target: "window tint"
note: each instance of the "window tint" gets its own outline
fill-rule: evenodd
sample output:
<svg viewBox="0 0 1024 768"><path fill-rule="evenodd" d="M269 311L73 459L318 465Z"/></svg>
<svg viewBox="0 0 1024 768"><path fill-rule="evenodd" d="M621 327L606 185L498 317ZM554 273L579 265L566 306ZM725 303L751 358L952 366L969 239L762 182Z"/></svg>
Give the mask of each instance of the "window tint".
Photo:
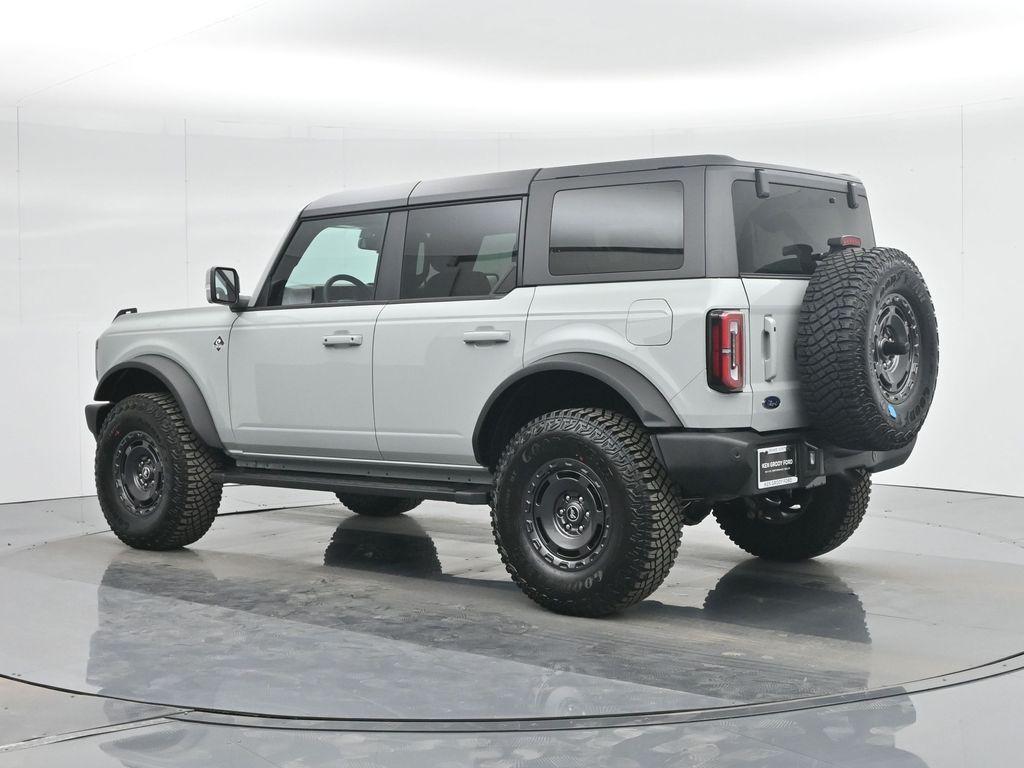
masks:
<svg viewBox="0 0 1024 768"><path fill-rule="evenodd" d="M865 247L873 247L874 241L867 199L859 196L859 208L850 209L845 193L772 183L769 198L757 198L754 181L735 181L732 188L737 249L740 272L746 274L811 274L815 261L809 254L828 252L828 239L842 235L859 235Z"/></svg>
<svg viewBox="0 0 1024 768"><path fill-rule="evenodd" d="M673 181L557 191L553 201L550 238L549 270L552 275L575 275L679 269L683 264L683 188L680 182Z"/></svg>
<svg viewBox="0 0 1024 768"><path fill-rule="evenodd" d="M386 212L303 222L299 225L271 279L268 304L272 306L316 304L368 300L373 298L379 260L388 218Z"/></svg>
<svg viewBox="0 0 1024 768"><path fill-rule="evenodd" d="M484 296L509 290L514 285L521 206L519 199L419 209L409 212L404 253L401 291L401 298L437 298L453 296Z"/></svg>

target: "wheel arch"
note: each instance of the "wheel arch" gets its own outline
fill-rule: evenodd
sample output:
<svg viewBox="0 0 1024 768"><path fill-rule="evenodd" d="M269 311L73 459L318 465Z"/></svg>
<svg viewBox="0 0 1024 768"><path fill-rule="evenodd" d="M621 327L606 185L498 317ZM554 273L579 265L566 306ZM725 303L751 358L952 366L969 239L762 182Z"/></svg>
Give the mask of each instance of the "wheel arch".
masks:
<svg viewBox="0 0 1024 768"><path fill-rule="evenodd" d="M476 422L472 442L475 459L483 466L494 466L501 448L494 443L508 428L509 412L519 412L517 406L539 392L549 393L551 385L569 384L578 394L574 397L563 392L556 407L566 407L575 399L581 400L570 404L619 407L649 429L683 428L683 424L665 397L647 377L626 363L596 353L562 353L543 358L521 369L504 380L488 398ZM527 406L526 414L537 410ZM588 397L599 401L586 403ZM546 408L528 418L550 409Z"/></svg>
<svg viewBox="0 0 1024 768"><path fill-rule="evenodd" d="M216 428L204 396L193 378L180 364L169 358L148 353L117 364L104 373L97 385L93 399L100 402L114 403L130 395L142 392L154 391L154 387L172 395L182 411L186 421L201 441L211 448L223 451L224 447ZM110 406L96 413L94 434L98 434L103 418Z"/></svg>

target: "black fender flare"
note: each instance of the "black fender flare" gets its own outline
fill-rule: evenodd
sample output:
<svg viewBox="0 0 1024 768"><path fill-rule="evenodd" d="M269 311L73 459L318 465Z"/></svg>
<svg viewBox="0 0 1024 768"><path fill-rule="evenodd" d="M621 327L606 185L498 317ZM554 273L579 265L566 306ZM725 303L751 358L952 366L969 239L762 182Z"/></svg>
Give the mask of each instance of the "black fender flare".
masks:
<svg viewBox="0 0 1024 768"><path fill-rule="evenodd" d="M607 385L621 396L635 412L644 426L653 429L680 429L684 426L666 398L648 378L626 363L600 354L575 352L557 354L543 358L528 365L509 376L498 386L486 401L477 419L472 438L473 451L478 460L483 454L482 448L483 430L494 406L511 386L535 374L547 371L566 371L587 375Z"/></svg>
<svg viewBox="0 0 1024 768"><path fill-rule="evenodd" d="M146 354L117 364L104 373L95 390L94 401L109 401L115 393L119 378L127 371L136 370L144 371L161 381L180 406L186 421L199 438L209 447L223 451L224 447L216 428L208 406L202 393L192 376L178 363L169 358L153 354Z"/></svg>

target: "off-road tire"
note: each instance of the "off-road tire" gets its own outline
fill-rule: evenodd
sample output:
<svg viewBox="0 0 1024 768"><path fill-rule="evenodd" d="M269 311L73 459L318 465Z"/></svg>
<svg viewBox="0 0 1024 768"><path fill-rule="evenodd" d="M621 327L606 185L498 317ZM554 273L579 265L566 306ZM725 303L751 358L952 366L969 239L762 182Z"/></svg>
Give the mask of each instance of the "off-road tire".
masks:
<svg viewBox="0 0 1024 768"><path fill-rule="evenodd" d="M884 451L904 447L914 439L924 422L935 393L939 354L937 325L934 308L927 286L913 261L905 253L891 248L846 249L826 256L811 276L800 311L796 353L803 404L813 426L829 441L843 448ZM878 374L873 327L886 300L905 300L913 313L919 341L914 380L895 402L885 396Z"/></svg>
<svg viewBox="0 0 1024 768"><path fill-rule="evenodd" d="M116 404L102 423L97 440L95 463L95 478L100 506L112 531L122 542L136 549L153 550L172 550L194 543L209 530L217 513L222 493L222 485L211 479L211 474L220 464L219 456L197 437L186 421L175 399L168 393L142 393L129 396ZM120 498L115 485L115 453L123 436L138 431L151 438L161 461L163 477L162 491L152 510L140 517Z"/></svg>
<svg viewBox="0 0 1024 768"><path fill-rule="evenodd" d="M663 582L674 562L679 547L686 505L679 497L652 449L650 437L636 422L616 412L597 408L572 408L544 414L522 427L506 445L498 464L491 516L493 533L502 562L515 583L530 599L555 612L579 616L598 617L616 613L646 598ZM533 515L537 474L571 463L600 482L608 500L600 546L591 557L569 565L558 566L545 546Z"/></svg>
<svg viewBox="0 0 1024 768"><path fill-rule="evenodd" d="M412 497L394 497L338 493L336 495L340 503L354 513L372 517L393 517L412 510L422 503L423 499Z"/></svg>
<svg viewBox="0 0 1024 768"><path fill-rule="evenodd" d="M849 539L861 522L868 506L871 484L870 473L859 470L829 477L825 485L799 492L802 512L793 519L785 522L769 522L756 515L756 504L767 502L763 498L739 499L715 506L714 515L726 535L739 547L750 554L764 559L782 561L800 561L816 557L835 549Z"/></svg>

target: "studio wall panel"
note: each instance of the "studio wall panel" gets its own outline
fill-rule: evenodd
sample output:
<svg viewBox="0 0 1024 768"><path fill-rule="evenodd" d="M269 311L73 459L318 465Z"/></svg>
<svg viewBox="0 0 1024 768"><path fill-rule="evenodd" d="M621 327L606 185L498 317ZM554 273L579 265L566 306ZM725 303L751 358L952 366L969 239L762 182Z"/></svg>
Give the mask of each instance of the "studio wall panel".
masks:
<svg viewBox="0 0 1024 768"><path fill-rule="evenodd" d="M539 132L504 134L500 142L500 167L505 170L609 161L652 156L654 152L651 132L615 133L564 132Z"/></svg>
<svg viewBox="0 0 1024 768"><path fill-rule="evenodd" d="M133 306L149 310L179 306L185 301L185 161L183 120L105 114L98 116L80 112L22 109L20 122L22 319L26 321L86 320L111 315L118 307Z"/></svg>
<svg viewBox="0 0 1024 768"><path fill-rule="evenodd" d="M76 496L83 493L81 470L81 431L83 422L79 383L79 355L77 335L73 327L58 325L6 324L0 328L0 347L3 351L5 375L0 377L0 400L3 404L3 438L0 442L0 503L21 500Z"/></svg>
<svg viewBox="0 0 1024 768"><path fill-rule="evenodd" d="M343 134L341 129L187 120L188 279L189 305L205 302L203 279L210 265L234 266L239 270L245 293L253 290L262 271L297 214L311 200L344 187L343 164Z"/></svg>
<svg viewBox="0 0 1024 768"><path fill-rule="evenodd" d="M433 131L417 131L352 129L345 132L344 144L345 156L345 186L358 188L456 175L492 172L499 167L499 147L498 134Z"/></svg>
<svg viewBox="0 0 1024 768"><path fill-rule="evenodd" d="M1016 186L1022 164L1017 146L1024 124L1024 103L1006 100L984 106L786 125L735 125L654 132L640 128L634 133L493 133L324 128L298 124L247 123L144 114L129 115L32 108L0 111L0 339L18 376L0 379L0 399L19 406L3 410L3 430L20 437L0 452L0 501L92 493L92 438L85 429L81 408L94 389L93 343L119 306L148 310L201 304L203 272L215 263L239 267L245 289L251 290L298 210L313 198L340 189L467 173L644 156L709 153L855 173L868 185L878 241L908 250L924 271L939 311L942 369L935 404L914 456L906 466L881 475L878 481L1024 495L1024 476L1015 470L1024 412L1004 397L1023 373L1015 354L1021 324L1016 309L1024 262L1016 232Z"/></svg>
<svg viewBox="0 0 1024 768"><path fill-rule="evenodd" d="M16 322L20 313L20 297L18 251L18 140L17 110L13 108L0 108L0 324Z"/></svg>
<svg viewBox="0 0 1024 768"><path fill-rule="evenodd" d="M1024 376L1024 321L1022 315L1024 288L1024 244L1021 239L1021 188L1024 160L1020 137L1024 134L1024 103L1014 101L964 107L964 210L965 250L962 273L963 308L958 320L965 343L960 372L964 385L957 406L962 415L963 429L954 445L967 446L979 459L971 465L972 480L980 488L1024 496L1024 475L1021 471L1021 453L1024 446L1024 407L1018 393ZM950 468L955 473L960 458L955 453Z"/></svg>

